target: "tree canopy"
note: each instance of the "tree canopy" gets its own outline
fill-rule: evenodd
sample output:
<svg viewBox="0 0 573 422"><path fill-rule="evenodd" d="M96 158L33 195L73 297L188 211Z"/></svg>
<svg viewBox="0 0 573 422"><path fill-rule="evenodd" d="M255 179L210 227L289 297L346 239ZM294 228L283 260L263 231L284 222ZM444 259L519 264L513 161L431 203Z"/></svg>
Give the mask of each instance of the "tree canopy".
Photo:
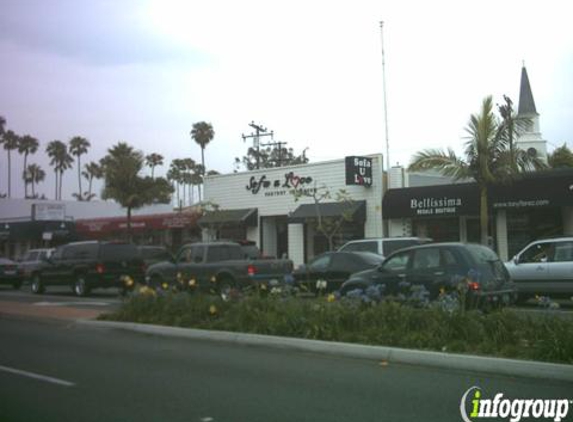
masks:
<svg viewBox="0 0 573 422"><path fill-rule="evenodd" d="M247 154L241 158L236 157L234 165L237 172L242 165L247 170L253 170L257 168L257 161L259 164L259 168L271 168L308 163L309 160L305 153L306 149L299 155L295 154L293 148L278 147L278 146L267 146L258 150L252 147L248 148Z"/></svg>
<svg viewBox="0 0 573 422"><path fill-rule="evenodd" d="M567 146L565 142L561 147L559 147L552 152L548 157L548 163L551 168L573 168L573 153Z"/></svg>
<svg viewBox="0 0 573 422"><path fill-rule="evenodd" d="M104 178L104 187L101 195L102 199L113 199L127 210L127 222L129 237L131 234L131 211L153 203L169 203L173 190L169 182L163 178L142 177L139 175L144 165L144 155L126 143L120 142L108 150L108 154L102 159Z"/></svg>

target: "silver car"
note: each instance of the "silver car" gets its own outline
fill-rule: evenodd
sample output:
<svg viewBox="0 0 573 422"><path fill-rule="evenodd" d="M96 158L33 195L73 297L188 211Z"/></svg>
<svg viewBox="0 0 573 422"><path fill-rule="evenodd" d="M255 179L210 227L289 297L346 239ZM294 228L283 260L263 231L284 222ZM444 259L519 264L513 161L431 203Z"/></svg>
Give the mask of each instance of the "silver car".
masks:
<svg viewBox="0 0 573 422"><path fill-rule="evenodd" d="M506 265L512 279L517 284L520 300L526 300L537 295L544 296L569 298L573 296L573 237L564 237L534 241L529 244L509 261Z"/></svg>

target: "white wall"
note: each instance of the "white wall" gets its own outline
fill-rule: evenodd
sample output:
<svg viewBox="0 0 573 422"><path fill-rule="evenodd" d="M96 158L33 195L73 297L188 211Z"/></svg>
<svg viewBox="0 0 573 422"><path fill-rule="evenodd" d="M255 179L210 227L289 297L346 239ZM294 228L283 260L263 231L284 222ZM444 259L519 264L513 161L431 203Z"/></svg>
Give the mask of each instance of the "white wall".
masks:
<svg viewBox="0 0 573 422"><path fill-rule="evenodd" d="M373 182L371 187L355 186L345 186L345 159L318 163L269 169L264 169L247 172L210 176L206 177L204 185L204 200L216 203L223 209L257 208L259 217L270 216L287 215L295 210L300 204L313 204L313 198L303 197L297 202L290 192L293 187L281 187L285 181L285 175L291 172L298 178L312 178L312 182L305 184L299 184L297 188L320 188L324 186L334 195L339 189L345 189L353 200L366 200L366 212L365 233L366 237L382 237L382 231L382 155L378 154L368 156L373 162L372 174ZM247 188L252 177L257 183L263 176L271 185L266 188L262 188L255 194ZM296 237L290 237L291 229L289 226L289 257L294 260L290 248L298 248L292 244ZM323 202L336 202L334 198ZM295 183L300 180L295 178ZM297 229L292 231L298 233Z"/></svg>

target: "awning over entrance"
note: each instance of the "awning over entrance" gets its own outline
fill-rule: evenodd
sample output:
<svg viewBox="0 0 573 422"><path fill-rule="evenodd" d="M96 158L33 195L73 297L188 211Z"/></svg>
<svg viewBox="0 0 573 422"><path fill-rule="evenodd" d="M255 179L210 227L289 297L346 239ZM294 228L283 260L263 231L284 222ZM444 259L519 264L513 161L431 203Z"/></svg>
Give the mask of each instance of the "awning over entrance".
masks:
<svg viewBox="0 0 573 422"><path fill-rule="evenodd" d="M199 225L207 225L211 224L215 225L232 224L251 226L257 226L257 219L258 215L257 208L249 208L245 209L241 209L227 210L227 209L208 212L198 220Z"/></svg>
<svg viewBox="0 0 573 422"><path fill-rule="evenodd" d="M333 217L342 216L344 212L348 214L354 223L364 223L366 219L366 201L362 200L360 201L353 201L350 203L343 203L339 202L333 203L324 203L318 204L320 215L323 217ZM288 223L303 223L308 219L317 218L316 204L302 204L289 216Z"/></svg>
<svg viewBox="0 0 573 422"><path fill-rule="evenodd" d="M479 190L477 185L473 183L431 186L391 189L384 194L382 204L383 219L443 216L479 215Z"/></svg>

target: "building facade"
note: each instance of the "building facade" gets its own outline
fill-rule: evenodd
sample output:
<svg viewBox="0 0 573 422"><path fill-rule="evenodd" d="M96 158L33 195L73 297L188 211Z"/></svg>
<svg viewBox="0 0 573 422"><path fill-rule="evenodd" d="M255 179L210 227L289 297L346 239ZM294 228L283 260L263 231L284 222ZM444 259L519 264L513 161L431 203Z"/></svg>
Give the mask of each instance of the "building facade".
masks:
<svg viewBox="0 0 573 422"><path fill-rule="evenodd" d="M318 215L331 223L340 223L340 228L333 237L335 247L350 239L382 236L382 179L383 165L382 154L360 157L348 157L339 160L301 165L257 170L246 172L206 177L204 185L204 201L216 206L199 221L204 230L204 237L255 241L265 256L288 256L297 265L328 249L328 241L318 227Z"/></svg>

